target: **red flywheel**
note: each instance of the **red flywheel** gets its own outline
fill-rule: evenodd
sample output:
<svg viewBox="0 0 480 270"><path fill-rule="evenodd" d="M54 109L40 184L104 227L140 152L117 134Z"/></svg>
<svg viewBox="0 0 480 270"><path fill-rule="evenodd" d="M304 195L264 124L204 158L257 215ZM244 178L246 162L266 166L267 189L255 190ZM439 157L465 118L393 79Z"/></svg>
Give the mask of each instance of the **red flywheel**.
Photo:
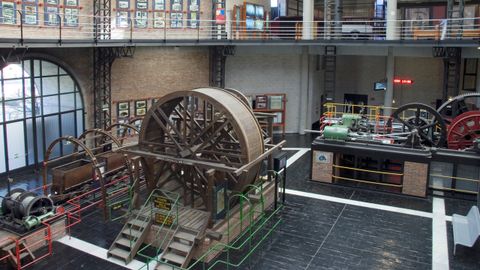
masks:
<svg viewBox="0 0 480 270"><path fill-rule="evenodd" d="M480 111L470 111L461 114L454 118L448 128L447 139L449 149L464 149L469 147L473 145L473 141L477 138L480 138Z"/></svg>

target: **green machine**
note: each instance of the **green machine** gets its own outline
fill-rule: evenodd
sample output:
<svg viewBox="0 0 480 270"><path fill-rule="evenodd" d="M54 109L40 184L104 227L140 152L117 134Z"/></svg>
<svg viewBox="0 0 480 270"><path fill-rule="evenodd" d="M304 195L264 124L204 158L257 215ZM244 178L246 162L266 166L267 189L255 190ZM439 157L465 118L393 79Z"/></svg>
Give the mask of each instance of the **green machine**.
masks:
<svg viewBox="0 0 480 270"><path fill-rule="evenodd" d="M343 114L342 118L335 124L329 126L325 126L323 132L323 138L327 139L342 140L347 140L349 137L349 133L352 132L359 131L365 128L366 130L366 124L364 120L361 115L357 114Z"/></svg>

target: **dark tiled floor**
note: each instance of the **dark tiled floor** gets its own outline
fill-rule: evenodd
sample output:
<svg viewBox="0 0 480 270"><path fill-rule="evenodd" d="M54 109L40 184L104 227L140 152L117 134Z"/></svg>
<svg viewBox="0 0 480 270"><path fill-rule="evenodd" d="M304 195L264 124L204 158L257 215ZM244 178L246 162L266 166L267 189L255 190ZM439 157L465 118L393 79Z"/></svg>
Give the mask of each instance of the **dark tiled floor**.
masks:
<svg viewBox="0 0 480 270"><path fill-rule="evenodd" d="M349 198L353 195L352 199L367 202L380 204L430 212L432 208L432 203L431 198L424 199L393 194L389 193L372 191L363 189L359 189L337 185L324 184L310 180L311 157L309 151L287 169L287 188L302 191L343 198Z"/></svg>
<svg viewBox="0 0 480 270"><path fill-rule="evenodd" d="M59 270L77 270L81 269L88 270L121 270L125 268L109 262L104 260L99 259L91 255L57 242L53 242L53 255L46 258L37 263L33 266L27 269L36 270L54 269Z"/></svg>
<svg viewBox="0 0 480 270"><path fill-rule="evenodd" d="M280 270L303 269L431 269L431 220L426 218L414 217L382 211L293 196L288 196L287 205L280 215L282 222L274 233L260 246L258 251L239 269L275 269ZM230 259L234 262L239 261L247 251L243 251L236 255L230 255ZM214 269L226 269L219 267Z"/></svg>

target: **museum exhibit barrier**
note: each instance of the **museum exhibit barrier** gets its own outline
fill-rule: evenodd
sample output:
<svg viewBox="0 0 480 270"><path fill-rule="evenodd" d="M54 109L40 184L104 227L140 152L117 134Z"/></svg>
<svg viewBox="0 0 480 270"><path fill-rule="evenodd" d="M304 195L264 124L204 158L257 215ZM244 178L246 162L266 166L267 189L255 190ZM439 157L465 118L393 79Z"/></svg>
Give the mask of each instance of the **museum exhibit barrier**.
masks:
<svg viewBox="0 0 480 270"><path fill-rule="evenodd" d="M2 39L22 44L31 40L68 44L71 41L89 41L93 42L118 41L125 43L152 41L212 41L231 40L262 41L266 40L273 41L291 40L293 42L303 39L302 31L304 27L302 20L296 21L284 21L258 20L253 22L249 20L226 20L222 25L226 27L220 31L216 20L196 20L182 19L182 24L177 24L177 20L166 17L159 23L158 19L131 16L124 22L117 24L117 17L94 16L82 14L77 15L78 21L74 24L66 25L63 13L57 13L58 23L45 25L45 21L39 20L34 24L26 20L21 10L16 10L16 19L0 24L2 31ZM395 20L394 29L397 34L394 40L418 40L422 39L439 40L468 40L480 38L480 31L479 18L449 19ZM316 21L308 22L312 36L306 39L310 40L365 40L380 41L386 39L386 20L349 20L340 21ZM103 33L96 25L96 21L111 21L112 23L108 32ZM106 33L110 34L110 38L102 39L94 38ZM38 10L37 14L39 18L51 15ZM146 22L140 26L136 23L140 20Z"/></svg>

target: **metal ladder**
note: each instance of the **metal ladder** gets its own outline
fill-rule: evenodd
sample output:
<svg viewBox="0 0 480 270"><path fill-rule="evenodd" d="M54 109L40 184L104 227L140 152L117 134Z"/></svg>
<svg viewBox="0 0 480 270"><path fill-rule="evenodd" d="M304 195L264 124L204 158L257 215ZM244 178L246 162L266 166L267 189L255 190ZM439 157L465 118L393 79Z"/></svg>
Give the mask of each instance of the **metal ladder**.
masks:
<svg viewBox="0 0 480 270"><path fill-rule="evenodd" d="M335 86L336 76L336 46L325 46L324 59L323 57L324 79L324 91L326 99L334 99L336 84Z"/></svg>
<svg viewBox="0 0 480 270"><path fill-rule="evenodd" d="M444 102L448 100L449 96L457 96L459 93L459 86L461 67L461 48L455 47L450 47L445 49L445 55L443 59L444 63L444 77L443 92L442 99Z"/></svg>

